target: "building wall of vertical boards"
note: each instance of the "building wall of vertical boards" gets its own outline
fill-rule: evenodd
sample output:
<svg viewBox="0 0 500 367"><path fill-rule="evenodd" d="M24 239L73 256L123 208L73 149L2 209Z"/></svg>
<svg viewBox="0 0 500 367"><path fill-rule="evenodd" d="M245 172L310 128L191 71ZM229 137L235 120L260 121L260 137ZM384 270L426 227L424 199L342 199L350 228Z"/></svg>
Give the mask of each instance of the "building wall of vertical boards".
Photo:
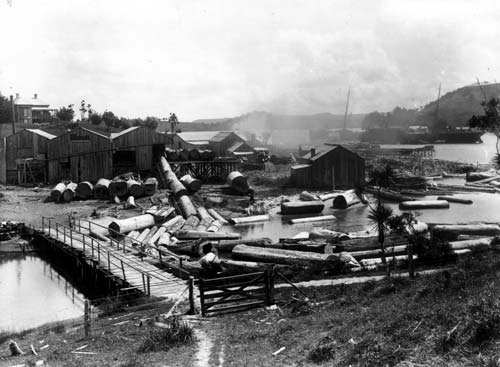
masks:
<svg viewBox="0 0 500 367"><path fill-rule="evenodd" d="M6 137L4 150L5 174L4 182L11 184L16 184L18 179L17 169L17 165L16 161L20 159L35 158L33 159L45 160L47 157L49 138L41 136L29 130L22 130L14 134Z"/></svg>
<svg viewBox="0 0 500 367"><path fill-rule="evenodd" d="M327 153L316 159L307 162L291 168L291 178L294 185L298 187L323 189L352 188L363 183L365 178L365 163L363 158L356 154L340 146L331 150Z"/></svg>

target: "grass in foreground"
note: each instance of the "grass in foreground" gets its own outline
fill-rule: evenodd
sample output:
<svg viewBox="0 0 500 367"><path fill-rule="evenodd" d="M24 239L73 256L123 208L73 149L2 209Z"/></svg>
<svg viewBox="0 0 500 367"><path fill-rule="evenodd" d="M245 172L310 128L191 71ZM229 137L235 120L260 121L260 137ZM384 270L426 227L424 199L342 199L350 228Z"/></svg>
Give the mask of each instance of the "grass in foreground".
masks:
<svg viewBox="0 0 500 367"><path fill-rule="evenodd" d="M282 313L275 311L257 310L244 314L224 316L219 325L217 344L225 344L225 366L279 366L302 365L356 366L500 366L500 353L496 344L500 339L500 254L490 251L459 261L456 270L410 280L406 278L397 278L348 286L315 288L315 304L311 307L295 301L282 305ZM283 347L287 348L275 357L271 354ZM289 299L291 291L285 291L280 296ZM314 289L306 289L310 294Z"/></svg>

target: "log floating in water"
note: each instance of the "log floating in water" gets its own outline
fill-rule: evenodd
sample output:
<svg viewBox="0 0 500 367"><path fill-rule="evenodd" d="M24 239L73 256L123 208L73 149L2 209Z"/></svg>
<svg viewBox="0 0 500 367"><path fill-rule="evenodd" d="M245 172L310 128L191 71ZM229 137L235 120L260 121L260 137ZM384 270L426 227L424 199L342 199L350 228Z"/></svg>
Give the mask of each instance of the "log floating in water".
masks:
<svg viewBox="0 0 500 367"><path fill-rule="evenodd" d="M68 184L67 184L64 191L62 196L64 201L66 202L70 202L74 198L76 194L77 184L72 182Z"/></svg>
<svg viewBox="0 0 500 367"><path fill-rule="evenodd" d="M196 230L197 226L199 225L200 221L198 217L194 215L188 217L185 222L182 228L182 231L192 231Z"/></svg>
<svg viewBox="0 0 500 367"><path fill-rule="evenodd" d="M470 172L466 174L466 181L469 182L474 182L480 184L487 183L495 180L500 179L500 176L495 172Z"/></svg>
<svg viewBox="0 0 500 367"><path fill-rule="evenodd" d="M305 202L297 201L295 202L285 202L281 204L281 214L300 214L315 213L319 213L323 211L324 207L324 203L320 201L313 201Z"/></svg>
<svg viewBox="0 0 500 367"><path fill-rule="evenodd" d="M462 234L471 235L495 236L500 234L500 226L493 224L456 224L454 225L436 225L432 230L433 235L440 238L447 239L455 239L459 235L464 235Z"/></svg>
<svg viewBox="0 0 500 367"><path fill-rule="evenodd" d="M202 232L189 230L187 231L181 230L176 233L176 237L179 239L209 239L213 240L218 239L222 240L225 239L237 239L241 238L241 234L237 233L219 232Z"/></svg>
<svg viewBox="0 0 500 367"><path fill-rule="evenodd" d="M149 214L142 214L144 215L135 216L130 218L124 219L117 219L110 223L108 227L111 236L115 236L115 233L124 234L136 230L140 230L155 225L155 220L153 215Z"/></svg>
<svg viewBox="0 0 500 367"><path fill-rule="evenodd" d="M213 219L207 210L203 207L198 207L197 210L198 215L200 219L200 220L207 219Z"/></svg>
<svg viewBox="0 0 500 367"><path fill-rule="evenodd" d="M399 203L399 210L408 210L429 209L449 209L449 202L445 200L422 200L420 201L407 201Z"/></svg>
<svg viewBox="0 0 500 367"><path fill-rule="evenodd" d="M211 208L209 209L208 210L209 214L216 220L217 220L223 224L228 224L228 221L218 213L215 209Z"/></svg>
<svg viewBox="0 0 500 367"><path fill-rule="evenodd" d="M247 178L237 171L230 172L227 178L227 183L232 189L241 194L246 194L248 193L250 188L249 187L248 183Z"/></svg>
<svg viewBox="0 0 500 367"><path fill-rule="evenodd" d="M340 256L337 254L322 254L318 253L280 249L256 247L244 245L238 245L233 248L232 252L233 258L238 259L263 262L292 265L296 265L296 264L308 266L320 267L339 264L340 260Z"/></svg>
<svg viewBox="0 0 500 367"><path fill-rule="evenodd" d="M180 182L191 192L194 193L200 190L201 186L202 186L201 181L192 177L191 175L187 174L180 178Z"/></svg>
<svg viewBox="0 0 500 367"><path fill-rule="evenodd" d="M345 209L358 203L360 203L360 199L356 193L355 194L354 190L350 190L343 193L335 197L333 201L333 208L338 209Z"/></svg>
<svg viewBox="0 0 500 367"><path fill-rule="evenodd" d="M110 182L108 189L109 191L109 195L112 197L123 197L127 195L128 193L128 188L127 183L125 180L119 179L115 179Z"/></svg>
<svg viewBox="0 0 500 367"><path fill-rule="evenodd" d="M457 198L452 196L440 196L436 199L439 200L445 200L449 202L455 203L468 204L472 204L473 202L472 200L466 199Z"/></svg>
<svg viewBox="0 0 500 367"><path fill-rule="evenodd" d="M67 185L61 182L54 186L54 187L51 192L50 197L52 201L57 202L60 200Z"/></svg>
<svg viewBox="0 0 500 367"><path fill-rule="evenodd" d="M143 188L145 197L146 196L150 196L154 195L157 190L158 186L158 180L155 178L154 177L150 177L144 182L144 186Z"/></svg>
<svg viewBox="0 0 500 367"><path fill-rule="evenodd" d="M141 182L131 179L130 179L126 181L127 183L127 187L128 191L133 197L137 198L143 195L144 190L143 185Z"/></svg>
<svg viewBox="0 0 500 367"><path fill-rule="evenodd" d="M245 224L259 222L265 221L269 221L271 217L267 214L264 215L259 215L244 217L232 218L229 220L231 224L235 225L238 224Z"/></svg>
<svg viewBox="0 0 500 367"><path fill-rule="evenodd" d="M145 238L143 240L144 243L148 244L151 239L156 233L158 231L158 227L156 226L152 226L154 227L151 227L149 232Z"/></svg>
<svg viewBox="0 0 500 367"><path fill-rule="evenodd" d="M81 199L85 200L90 198L92 196L93 188L93 184L88 181L83 181L78 184L76 191L76 196Z"/></svg>
<svg viewBox="0 0 500 367"><path fill-rule="evenodd" d="M303 218L299 218L291 219L290 222L292 224L308 223L313 222L328 221L337 219L336 218L336 217L332 215L327 215L323 216L311 217Z"/></svg>
<svg viewBox="0 0 500 367"><path fill-rule="evenodd" d="M145 238L147 237L150 231L150 229L149 228L145 228L137 238L136 241L139 243L143 243Z"/></svg>
<svg viewBox="0 0 500 367"><path fill-rule="evenodd" d="M99 199L105 199L109 197L109 191L108 189L111 182L111 181L105 178L100 178L102 179L99 179L94 187L94 196Z"/></svg>
<svg viewBox="0 0 500 367"><path fill-rule="evenodd" d="M169 245L170 241L170 236L171 236L169 232L165 231L159 238L157 244L159 246L165 246Z"/></svg>
<svg viewBox="0 0 500 367"><path fill-rule="evenodd" d="M162 227L164 227L168 230L167 231L178 222L180 221L184 221L183 217L180 215L178 215L173 218L169 220L162 224Z"/></svg>
<svg viewBox="0 0 500 367"><path fill-rule="evenodd" d="M376 188L367 187L366 186L365 191L372 194L377 198L379 194L380 198L385 200L398 202L411 201L415 200L416 199L409 196L405 196L398 193L386 190L380 190L380 191Z"/></svg>
<svg viewBox="0 0 500 367"><path fill-rule="evenodd" d="M209 216L208 218L206 217L202 219L201 219L197 227L196 226L196 231L208 231L208 229L214 220Z"/></svg>

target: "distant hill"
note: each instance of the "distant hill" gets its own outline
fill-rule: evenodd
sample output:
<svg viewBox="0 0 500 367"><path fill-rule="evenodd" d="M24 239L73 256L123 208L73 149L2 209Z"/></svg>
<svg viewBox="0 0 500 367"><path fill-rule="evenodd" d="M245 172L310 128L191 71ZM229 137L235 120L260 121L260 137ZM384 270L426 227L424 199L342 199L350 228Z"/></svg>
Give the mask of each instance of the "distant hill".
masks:
<svg viewBox="0 0 500 367"><path fill-rule="evenodd" d="M439 119L443 119L451 126L462 126L467 125L468 121L473 115L485 113L480 103L485 99L478 85L469 85L445 94L439 100ZM418 113L418 121L422 123L434 124L436 120L437 101L433 101L424 106ZM492 83L490 84L483 84L483 89L488 99L494 97L498 97L500 93L500 83Z"/></svg>
<svg viewBox="0 0 500 367"><path fill-rule="evenodd" d="M206 128L212 131L211 126L215 130L231 129L248 130L261 130L304 129L319 130L343 128L344 115L336 115L329 113L323 113L308 115L282 115L261 111L255 111L233 118L209 119L198 119L190 123L183 124L185 129L192 127L193 129ZM364 114L351 114L348 117L347 127L352 128L359 128L364 117Z"/></svg>

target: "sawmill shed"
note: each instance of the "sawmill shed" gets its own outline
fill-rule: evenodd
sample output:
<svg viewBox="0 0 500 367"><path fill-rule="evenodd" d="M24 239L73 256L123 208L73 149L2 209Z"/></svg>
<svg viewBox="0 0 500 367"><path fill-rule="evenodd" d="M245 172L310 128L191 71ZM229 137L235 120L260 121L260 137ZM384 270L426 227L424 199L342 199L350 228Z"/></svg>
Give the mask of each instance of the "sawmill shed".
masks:
<svg viewBox="0 0 500 367"><path fill-rule="evenodd" d="M46 181L47 175L47 160L48 144L55 136L39 129L24 129L16 133L6 137L4 151L5 183L10 184L24 184L33 181L41 182Z"/></svg>
<svg viewBox="0 0 500 367"><path fill-rule="evenodd" d="M176 133L173 138L173 144L175 149L191 149L195 148L202 149L208 149L214 151L217 157L232 157L239 154L233 154L238 152L244 155L256 153L254 151L242 137L234 132L230 131L196 131L194 132L188 132Z"/></svg>
<svg viewBox="0 0 500 367"><path fill-rule="evenodd" d="M48 174L49 182L54 183L66 179L70 179L75 182L79 182L85 180L92 181L96 181L100 178L105 177L110 178L112 174L113 145L111 139L107 136L79 126L74 129L60 135L51 140L48 145Z"/></svg>
<svg viewBox="0 0 500 367"><path fill-rule="evenodd" d="M353 188L364 183L365 179L365 160L357 154L339 145L333 146L326 146L318 149L312 148L308 153L298 160L300 164L291 167L291 182L296 187L324 189Z"/></svg>
<svg viewBox="0 0 500 367"><path fill-rule="evenodd" d="M164 134L158 133L154 130L144 126L135 126L117 133L112 133L111 138L114 150L113 157L113 174L115 175L126 172L135 171L148 171L152 169L155 162L164 152L167 144L168 136Z"/></svg>

